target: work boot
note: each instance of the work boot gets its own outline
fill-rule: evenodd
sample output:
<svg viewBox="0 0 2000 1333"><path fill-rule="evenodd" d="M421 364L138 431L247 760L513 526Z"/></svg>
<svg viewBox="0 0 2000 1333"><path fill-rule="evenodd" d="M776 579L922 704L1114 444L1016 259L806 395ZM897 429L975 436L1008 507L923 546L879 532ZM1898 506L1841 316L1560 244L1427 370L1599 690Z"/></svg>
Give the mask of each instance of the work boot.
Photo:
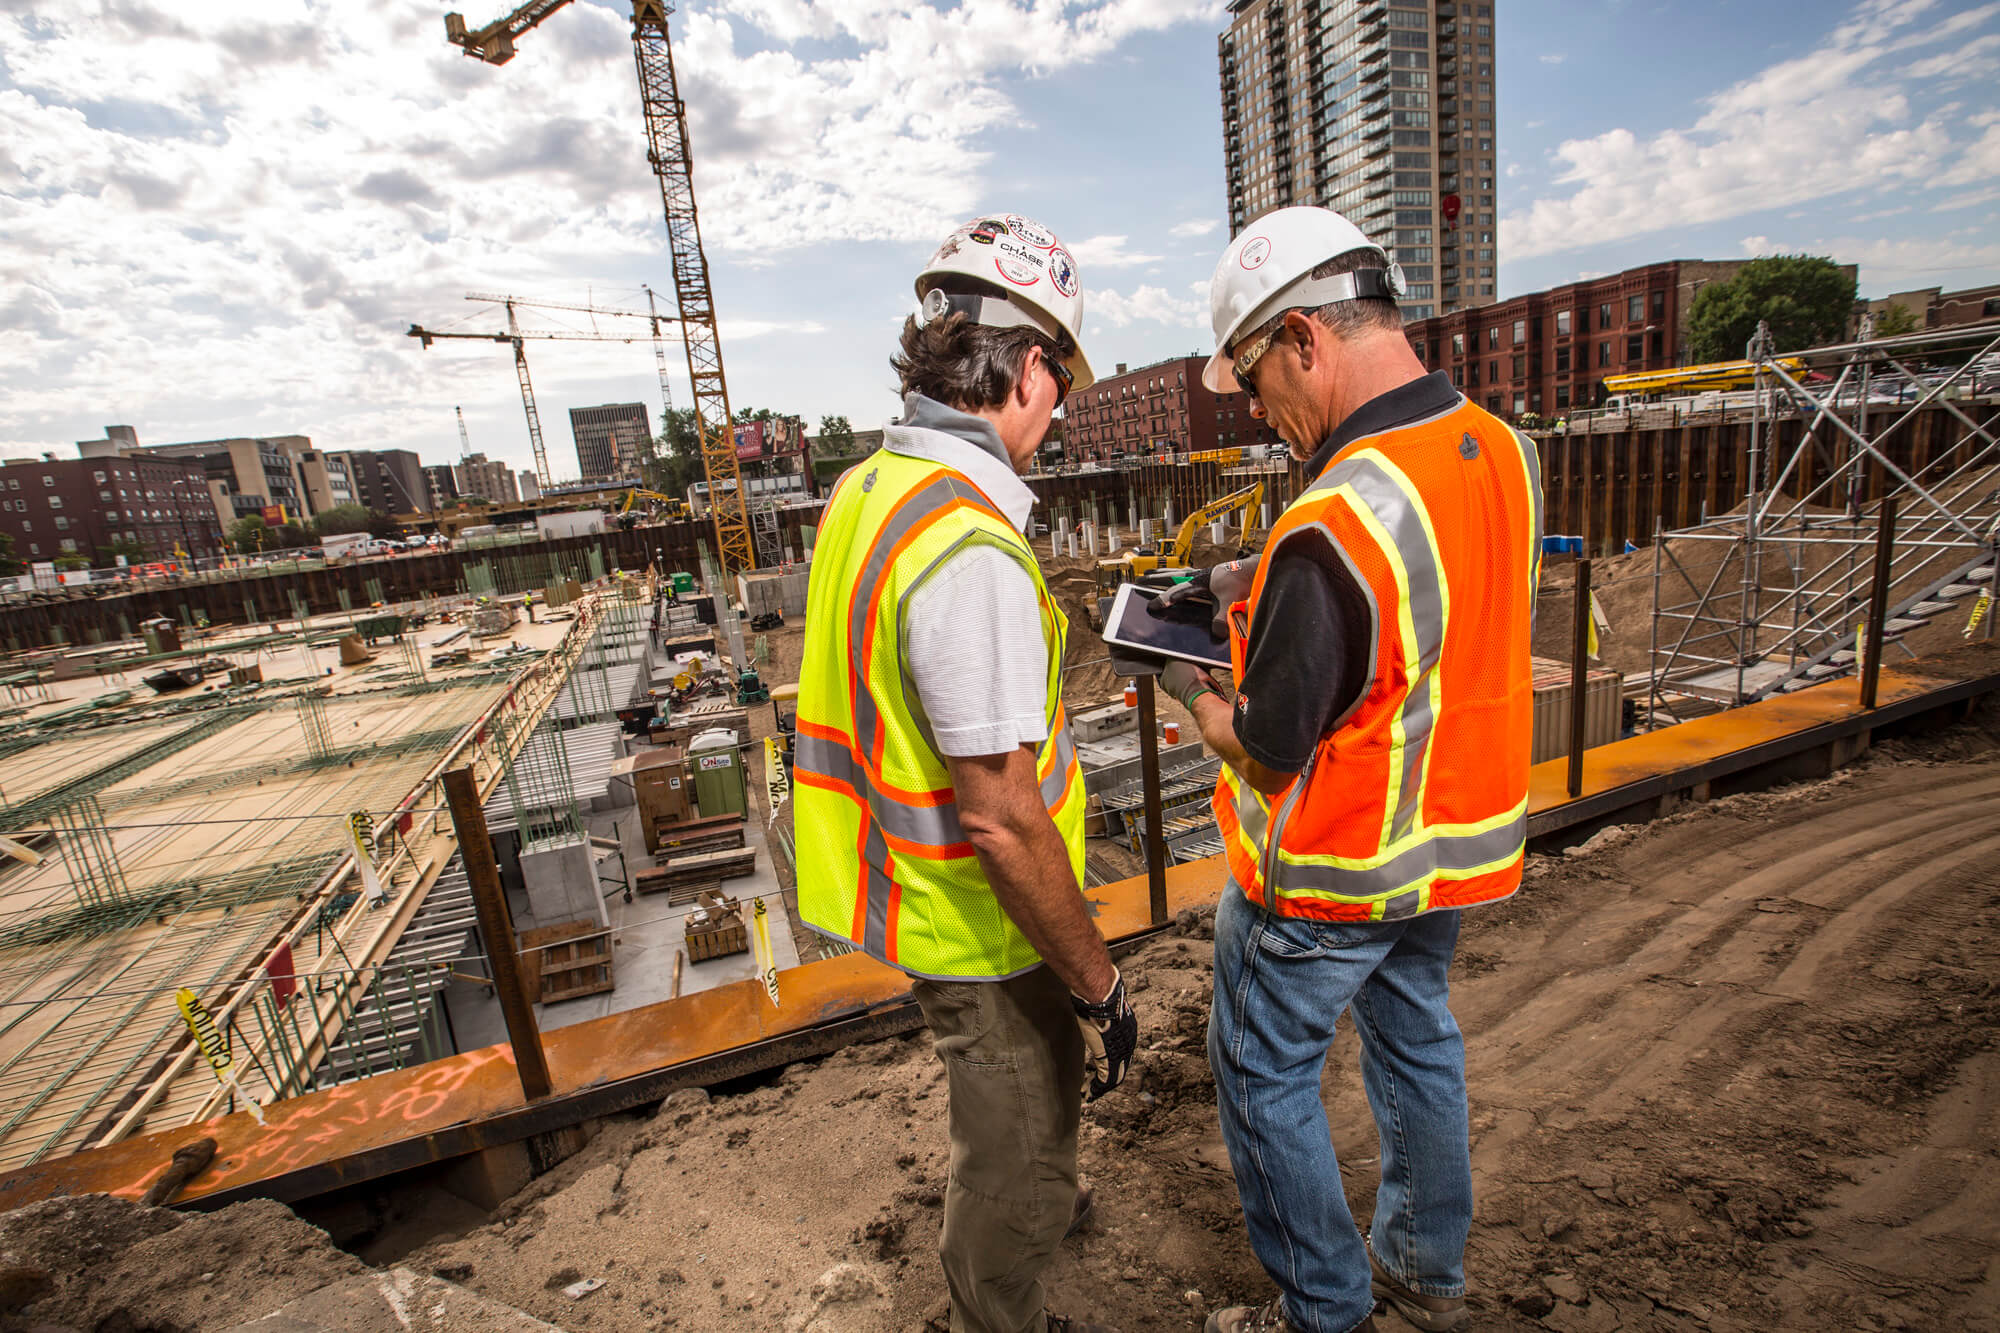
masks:
<svg viewBox="0 0 2000 1333"><path fill-rule="evenodd" d="M1261 1307L1236 1306L1213 1312L1204 1324L1204 1333L1301 1333L1285 1316L1281 1298L1275 1298ZM1371 1314L1354 1328L1350 1333L1378 1333Z"/></svg>
<svg viewBox="0 0 2000 1333"><path fill-rule="evenodd" d="M1371 1269L1371 1291L1378 1301L1387 1301L1406 1320L1424 1333L1454 1333L1469 1324L1470 1316L1463 1297L1439 1297L1418 1292L1396 1281L1373 1254L1371 1245L1368 1250Z"/></svg>

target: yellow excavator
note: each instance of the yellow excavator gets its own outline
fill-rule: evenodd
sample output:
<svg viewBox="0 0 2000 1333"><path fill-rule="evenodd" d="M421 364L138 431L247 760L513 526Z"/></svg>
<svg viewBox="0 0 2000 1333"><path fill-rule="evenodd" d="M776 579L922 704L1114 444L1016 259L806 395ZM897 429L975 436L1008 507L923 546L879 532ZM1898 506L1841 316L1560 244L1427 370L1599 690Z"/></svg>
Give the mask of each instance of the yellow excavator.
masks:
<svg viewBox="0 0 2000 1333"><path fill-rule="evenodd" d="M656 517L672 520L680 520L688 517L688 510L684 501L679 498L640 488L633 488L627 492L614 519L621 528L629 528L635 525L643 515L634 512L635 505L642 499L654 503Z"/></svg>
<svg viewBox="0 0 2000 1333"><path fill-rule="evenodd" d="M1258 482L1202 506L1187 517L1174 540L1164 550L1150 544L1098 561L1096 568L1096 588L1099 596L1110 596L1122 583L1136 581L1148 575L1179 570L1186 568L1195 535L1201 526L1233 511L1241 510L1241 527L1246 536L1252 529L1264 496L1264 482Z"/></svg>

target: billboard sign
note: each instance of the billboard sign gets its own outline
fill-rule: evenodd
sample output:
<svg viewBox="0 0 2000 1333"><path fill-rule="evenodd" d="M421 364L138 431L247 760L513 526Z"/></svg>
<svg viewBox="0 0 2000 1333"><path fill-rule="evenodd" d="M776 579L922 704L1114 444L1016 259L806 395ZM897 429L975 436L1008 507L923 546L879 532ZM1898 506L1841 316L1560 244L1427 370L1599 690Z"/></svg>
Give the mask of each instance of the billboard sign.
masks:
<svg viewBox="0 0 2000 1333"><path fill-rule="evenodd" d="M765 423L761 421L735 425L733 429L737 457L739 461L747 461L761 458L765 452Z"/></svg>

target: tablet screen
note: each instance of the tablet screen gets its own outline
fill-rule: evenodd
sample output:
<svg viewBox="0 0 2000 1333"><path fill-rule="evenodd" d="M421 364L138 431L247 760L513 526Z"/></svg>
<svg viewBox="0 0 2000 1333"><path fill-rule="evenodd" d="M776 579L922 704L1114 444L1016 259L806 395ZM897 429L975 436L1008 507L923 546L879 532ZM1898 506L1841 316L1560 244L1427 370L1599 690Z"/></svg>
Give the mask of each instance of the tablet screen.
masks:
<svg viewBox="0 0 2000 1333"><path fill-rule="evenodd" d="M1161 657L1176 658L1223 670L1232 668L1228 641L1215 638L1211 631L1213 607L1205 602L1188 604L1168 616L1153 616L1148 605L1160 591L1126 583L1119 590L1102 636L1107 643Z"/></svg>

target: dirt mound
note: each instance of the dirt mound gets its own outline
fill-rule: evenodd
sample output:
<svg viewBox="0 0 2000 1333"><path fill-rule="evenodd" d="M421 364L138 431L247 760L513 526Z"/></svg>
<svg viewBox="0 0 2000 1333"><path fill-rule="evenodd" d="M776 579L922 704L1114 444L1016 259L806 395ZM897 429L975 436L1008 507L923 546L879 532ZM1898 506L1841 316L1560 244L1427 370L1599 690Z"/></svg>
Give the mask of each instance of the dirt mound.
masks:
<svg viewBox="0 0 2000 1333"><path fill-rule="evenodd" d="M363 1263L335 1247L324 1232L306 1223L281 1204L263 1200L239 1204L210 1215L144 1207L102 1194L48 1200L0 1215L0 1257L17 1272L36 1269L48 1275L47 1292L28 1307L37 1322L94 1330L129 1330L133 1333L181 1333L226 1328L261 1316L338 1279L367 1271Z"/></svg>

